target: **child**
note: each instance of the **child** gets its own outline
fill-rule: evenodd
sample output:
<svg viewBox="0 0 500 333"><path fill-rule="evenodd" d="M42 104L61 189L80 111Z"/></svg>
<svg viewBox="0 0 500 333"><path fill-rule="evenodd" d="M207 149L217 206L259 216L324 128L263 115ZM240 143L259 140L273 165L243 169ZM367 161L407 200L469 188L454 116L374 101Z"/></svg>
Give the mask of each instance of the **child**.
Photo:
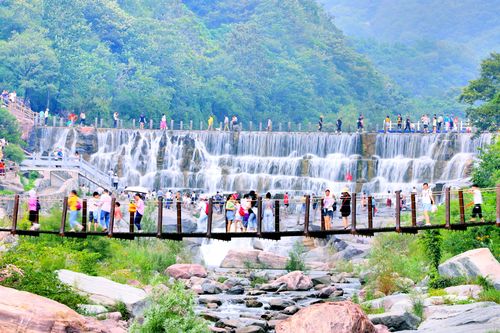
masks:
<svg viewBox="0 0 500 333"><path fill-rule="evenodd" d="M235 206L234 226L235 232L239 231L238 230L238 225L241 233L242 232L244 231L243 223L243 219L245 215L245 211L242 205L239 200L237 200Z"/></svg>
<svg viewBox="0 0 500 333"><path fill-rule="evenodd" d="M471 202L469 206L473 205L471 222L475 222L477 215L481 220L481 222L485 222L482 213L482 208L481 206L483 202L482 195L478 185L474 184L473 184L471 188L471 192L473 195L473 202Z"/></svg>
<svg viewBox="0 0 500 333"><path fill-rule="evenodd" d="M98 223L98 219L97 217L99 216L98 212L99 208L97 204L98 204L100 197L98 192L93 192L92 197L93 198L90 198L88 202L89 218L89 224L88 226L89 232L93 224L93 228L95 233L97 230Z"/></svg>
<svg viewBox="0 0 500 333"><path fill-rule="evenodd" d="M115 202L114 217L114 224L116 228L117 231L120 231L120 227L123 221L123 215L121 211L120 206L121 206L119 202Z"/></svg>

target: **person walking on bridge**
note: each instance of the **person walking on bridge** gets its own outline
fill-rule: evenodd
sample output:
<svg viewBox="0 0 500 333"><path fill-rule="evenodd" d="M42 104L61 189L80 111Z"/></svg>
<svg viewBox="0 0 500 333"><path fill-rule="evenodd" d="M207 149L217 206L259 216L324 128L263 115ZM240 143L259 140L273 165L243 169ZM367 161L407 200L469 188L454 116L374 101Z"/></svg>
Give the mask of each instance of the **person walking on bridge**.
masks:
<svg viewBox="0 0 500 333"><path fill-rule="evenodd" d="M482 208L481 206L483 203L482 193L481 192L478 185L474 184L473 184L470 191L473 195L473 201L467 206L473 205L472 213L471 215L472 217L470 221L475 223L477 215L480 219L482 223L484 220L482 212Z"/></svg>
<svg viewBox="0 0 500 333"><path fill-rule="evenodd" d="M145 123L146 123L146 119L144 114L141 114L139 120L140 129L144 129Z"/></svg>
<svg viewBox="0 0 500 333"><path fill-rule="evenodd" d="M29 221L30 221L32 226L31 226L30 230L39 230L39 220L40 204L35 192L34 188L28 192L29 196L28 203L29 217Z"/></svg>
<svg viewBox="0 0 500 333"><path fill-rule="evenodd" d="M336 128L337 126L336 133L337 133L341 134L342 132L342 122L341 118L338 118L336 122Z"/></svg>
<svg viewBox="0 0 500 333"><path fill-rule="evenodd" d="M49 108L46 108L44 112L44 123L46 127L48 124L49 112Z"/></svg>
<svg viewBox="0 0 500 333"><path fill-rule="evenodd" d="M78 215L78 211L81 210L81 203L77 194L76 190L72 190L69 196L67 201L68 205L69 215L69 221L71 229L70 231L73 232L75 231L75 228L78 228L78 231L80 231L84 228L77 221Z"/></svg>
<svg viewBox="0 0 500 333"><path fill-rule="evenodd" d="M208 126L207 130L209 131L213 130L213 125L214 119L213 115L210 115L208 119Z"/></svg>
<svg viewBox="0 0 500 333"><path fill-rule="evenodd" d="M268 132L271 132L272 130L272 121L269 117L267 123L267 128L266 128Z"/></svg>
<svg viewBox="0 0 500 333"><path fill-rule="evenodd" d="M197 227L196 231L199 232L206 232L207 230L207 224L209 211L209 207L206 196L204 195L200 195L200 200L198 204L199 216L197 223Z"/></svg>
<svg viewBox="0 0 500 333"><path fill-rule="evenodd" d="M349 193L349 189L346 187L344 187L341 194L340 199L341 203L340 210L341 215L344 229L347 229L349 224L348 223L348 217L350 216L351 212L351 197Z"/></svg>
<svg viewBox="0 0 500 333"><path fill-rule="evenodd" d="M403 119L401 115L402 114L398 114L397 119L397 127L398 131L401 131L402 129L402 125Z"/></svg>
<svg viewBox="0 0 500 333"><path fill-rule="evenodd" d="M160 125L160 130L166 130L167 128L167 121L166 116L164 113L161 118Z"/></svg>
<svg viewBox="0 0 500 333"><path fill-rule="evenodd" d="M423 188L421 193L422 197L422 203L423 213L426 227L431 225L429 213L432 211L432 207L435 203L433 196L432 191L429 187L428 183L423 183Z"/></svg>
<svg viewBox="0 0 500 333"><path fill-rule="evenodd" d="M269 232L273 231L274 211L274 205L271 199L272 197L270 192L267 192L262 207L263 205L263 231L268 232Z"/></svg>
<svg viewBox="0 0 500 333"><path fill-rule="evenodd" d="M335 203L335 197L332 193L331 195L329 188L325 190L325 195L323 199L323 213L325 224L325 230L331 230L331 221L333 218L333 214L336 209L336 207L334 207Z"/></svg>
<svg viewBox="0 0 500 333"><path fill-rule="evenodd" d="M318 126L318 131L321 132L323 128L323 116L321 116L319 117Z"/></svg>
<svg viewBox="0 0 500 333"><path fill-rule="evenodd" d="M141 225L141 221L145 211L145 205L143 200L140 194L137 192L134 196L135 203L136 207L136 211L134 219L134 224L139 232L142 232Z"/></svg>
<svg viewBox="0 0 500 333"><path fill-rule="evenodd" d="M98 221L98 216L99 208L98 204L99 200L100 197L98 192L96 190L92 195L88 202L89 220L89 224L90 222L88 229L90 230L93 224L93 232L97 231Z"/></svg>
<svg viewBox="0 0 500 333"><path fill-rule="evenodd" d="M80 126L85 126L86 124L85 125L86 119L86 115L84 111L83 110L80 114Z"/></svg>
<svg viewBox="0 0 500 333"><path fill-rule="evenodd" d="M107 189L104 189L99 202L98 205L99 206L101 210L100 219L101 225L106 233L107 229L108 231L110 218L111 204L111 198Z"/></svg>

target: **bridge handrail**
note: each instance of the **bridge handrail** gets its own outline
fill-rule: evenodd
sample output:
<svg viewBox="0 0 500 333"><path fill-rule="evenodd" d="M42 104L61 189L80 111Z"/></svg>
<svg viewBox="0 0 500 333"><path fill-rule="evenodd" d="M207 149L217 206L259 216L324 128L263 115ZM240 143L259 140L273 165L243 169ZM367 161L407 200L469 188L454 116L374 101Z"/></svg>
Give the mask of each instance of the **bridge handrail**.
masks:
<svg viewBox="0 0 500 333"><path fill-rule="evenodd" d="M53 156L28 156L21 164L21 166L30 167L49 167L54 168L58 167L63 168L77 170L80 174L89 179L94 181L98 185L106 187L110 186L110 181L109 176L104 173L81 158L75 157L63 157L61 158Z"/></svg>

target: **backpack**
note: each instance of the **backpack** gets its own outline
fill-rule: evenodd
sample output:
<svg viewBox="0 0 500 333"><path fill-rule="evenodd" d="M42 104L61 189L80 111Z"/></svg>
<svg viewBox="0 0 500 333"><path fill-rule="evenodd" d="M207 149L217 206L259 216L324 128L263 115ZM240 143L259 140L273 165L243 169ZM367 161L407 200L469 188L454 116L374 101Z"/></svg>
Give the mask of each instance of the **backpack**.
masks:
<svg viewBox="0 0 500 333"><path fill-rule="evenodd" d="M79 201L77 201L76 205L76 209L79 210L83 209L82 208L81 202Z"/></svg>
<svg viewBox="0 0 500 333"><path fill-rule="evenodd" d="M209 215L209 205L210 204L206 203L205 210L205 214L208 215Z"/></svg>
<svg viewBox="0 0 500 333"><path fill-rule="evenodd" d="M239 211L238 210L239 215L243 217L246 213L244 208L242 207L244 206L240 206Z"/></svg>

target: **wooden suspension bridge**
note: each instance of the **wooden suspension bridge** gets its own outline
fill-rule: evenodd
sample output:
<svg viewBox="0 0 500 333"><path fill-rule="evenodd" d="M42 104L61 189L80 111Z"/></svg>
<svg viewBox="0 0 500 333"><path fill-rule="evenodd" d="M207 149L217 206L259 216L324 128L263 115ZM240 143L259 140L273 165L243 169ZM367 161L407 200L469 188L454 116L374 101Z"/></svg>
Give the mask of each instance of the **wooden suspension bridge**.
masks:
<svg viewBox="0 0 500 333"><path fill-rule="evenodd" d="M456 193L458 197L459 215L451 217L451 191L448 187L444 192L444 206L445 214L444 223L429 225L417 225L417 213L416 196L413 192L410 197L410 212L411 220L402 224L401 215L401 192L397 191L394 210L394 226L374 227L372 200L368 197L366 214L367 225L357 224L360 214L357 210L357 193L351 193L351 202L350 227L346 229L327 229L322 215L320 226L312 224L310 213L313 199L305 195L303 225L300 230L280 230L280 204L283 208L282 200L274 200L274 231L263 231L263 214L257 214L257 227L255 232L229 232L213 230L214 207L218 204L211 198L208 203L207 227L205 232L183 232L182 207L182 202L178 201L172 204L176 214L175 232L166 232L163 224L164 200L160 197L155 203L163 209L157 209L156 228L155 232L143 232L135 230L133 221L134 215L130 213L130 221L127 232L115 232L114 210L116 198L112 197L109 227L106 232L93 231L87 231L88 216L87 199L82 199L81 222L83 230L78 232L68 231L67 220L68 210L67 197L62 202L62 212L59 230L23 230L18 227L20 200L19 194L14 196L13 203L11 224L8 228L2 227L0 231L19 235L36 236L43 234L52 234L64 237L86 238L88 236L101 236L120 239L130 239L148 237L155 237L160 239L181 240L185 238L203 238L229 241L233 238L251 238L256 237L265 239L278 240L283 237L300 236L319 238L325 238L329 235L342 234L350 234L364 236L372 236L377 233L392 232L414 234L421 230L439 229L458 230L465 230L471 227L490 225L500 226L500 184L494 190L496 198L496 221L467 222L465 216L464 191L459 189ZM262 213L262 197L257 200L257 210Z"/></svg>

